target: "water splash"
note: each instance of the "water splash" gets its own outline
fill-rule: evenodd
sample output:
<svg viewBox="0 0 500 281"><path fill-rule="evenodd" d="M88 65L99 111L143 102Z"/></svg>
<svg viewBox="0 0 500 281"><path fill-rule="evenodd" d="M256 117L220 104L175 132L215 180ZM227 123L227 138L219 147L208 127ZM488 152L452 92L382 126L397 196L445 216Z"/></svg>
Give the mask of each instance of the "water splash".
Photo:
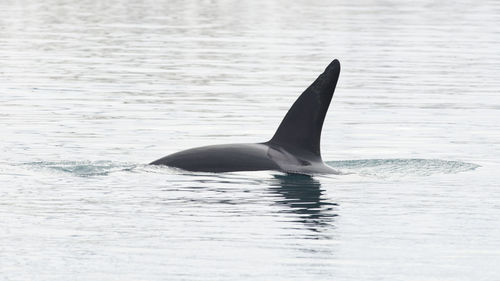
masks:
<svg viewBox="0 0 500 281"><path fill-rule="evenodd" d="M435 159L363 159L359 160L328 161L327 164L333 168L338 170L346 174L358 174L363 176L382 177L415 176L428 176L436 174L451 174L469 171L476 169L481 166L471 163L456 161L451 161Z"/></svg>

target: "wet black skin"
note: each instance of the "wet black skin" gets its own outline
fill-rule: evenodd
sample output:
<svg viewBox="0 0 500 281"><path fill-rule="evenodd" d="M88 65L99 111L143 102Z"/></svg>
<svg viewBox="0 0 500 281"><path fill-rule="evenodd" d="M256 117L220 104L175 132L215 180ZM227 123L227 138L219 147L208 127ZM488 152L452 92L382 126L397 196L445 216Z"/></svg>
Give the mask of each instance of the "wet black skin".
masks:
<svg viewBox="0 0 500 281"><path fill-rule="evenodd" d="M340 64L338 60L333 60L325 70L299 97L285 116L272 139L266 142L249 144L227 144L207 146L189 149L166 156L151 163L153 165L164 165L190 171L211 172L256 171L263 170L276 170L289 173L312 174L337 173L322 161L320 149L320 142L323 123L337 83L340 71Z"/></svg>

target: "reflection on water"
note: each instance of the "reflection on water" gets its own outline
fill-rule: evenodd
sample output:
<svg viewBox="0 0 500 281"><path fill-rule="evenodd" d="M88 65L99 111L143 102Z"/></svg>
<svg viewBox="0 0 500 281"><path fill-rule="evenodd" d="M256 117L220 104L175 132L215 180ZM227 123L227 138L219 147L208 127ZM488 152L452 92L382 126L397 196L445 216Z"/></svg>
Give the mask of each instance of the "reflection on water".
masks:
<svg viewBox="0 0 500 281"><path fill-rule="evenodd" d="M295 221L303 223L309 230L320 233L333 227L334 218L337 216L334 209L337 204L332 202L328 202L323 196L324 191L321 187L320 181L310 176L293 174L285 175L274 175L275 181L270 189L277 194L281 195L282 199L277 199L275 203L290 207L286 209L282 209L282 212L293 213L298 217Z"/></svg>

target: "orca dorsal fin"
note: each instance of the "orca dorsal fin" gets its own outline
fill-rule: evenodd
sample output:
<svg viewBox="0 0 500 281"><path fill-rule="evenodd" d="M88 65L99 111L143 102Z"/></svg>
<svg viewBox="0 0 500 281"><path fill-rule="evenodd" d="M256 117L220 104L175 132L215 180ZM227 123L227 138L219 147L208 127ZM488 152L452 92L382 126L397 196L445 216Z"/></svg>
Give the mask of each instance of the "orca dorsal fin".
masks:
<svg viewBox="0 0 500 281"><path fill-rule="evenodd" d="M324 120L336 86L340 72L340 63L335 58L328 66L325 70L298 98L287 113L269 143L274 144L290 149L313 154L321 159L320 144L321 133Z"/></svg>

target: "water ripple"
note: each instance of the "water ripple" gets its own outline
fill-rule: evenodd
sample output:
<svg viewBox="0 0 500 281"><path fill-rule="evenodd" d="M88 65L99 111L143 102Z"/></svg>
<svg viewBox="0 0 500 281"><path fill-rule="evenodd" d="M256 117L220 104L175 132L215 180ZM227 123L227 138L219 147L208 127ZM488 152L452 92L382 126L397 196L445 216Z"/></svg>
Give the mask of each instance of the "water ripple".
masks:
<svg viewBox="0 0 500 281"><path fill-rule="evenodd" d="M355 173L364 176L384 177L419 176L428 176L436 174L451 174L475 170L481 166L472 163L434 159L362 159L360 160L353 160L331 161L325 162L330 166L344 173Z"/></svg>
<svg viewBox="0 0 500 281"><path fill-rule="evenodd" d="M120 163L109 161L100 160L102 161L69 161L51 162L37 161L39 162L24 163L21 165L36 169L47 169L53 171L66 173L75 176L85 177L96 176L105 176L115 172L130 171L134 169L139 166L137 164L125 163Z"/></svg>

